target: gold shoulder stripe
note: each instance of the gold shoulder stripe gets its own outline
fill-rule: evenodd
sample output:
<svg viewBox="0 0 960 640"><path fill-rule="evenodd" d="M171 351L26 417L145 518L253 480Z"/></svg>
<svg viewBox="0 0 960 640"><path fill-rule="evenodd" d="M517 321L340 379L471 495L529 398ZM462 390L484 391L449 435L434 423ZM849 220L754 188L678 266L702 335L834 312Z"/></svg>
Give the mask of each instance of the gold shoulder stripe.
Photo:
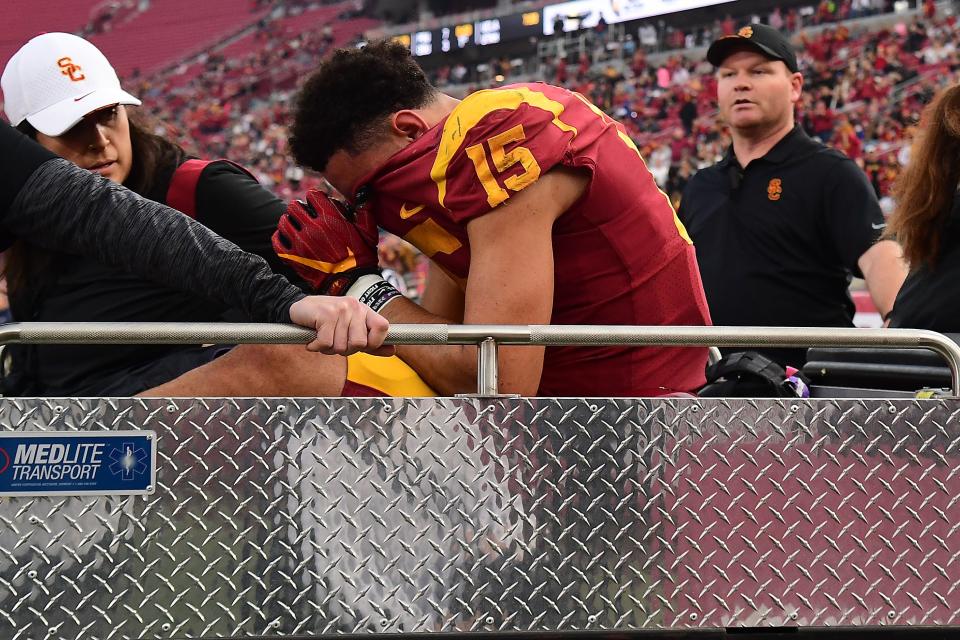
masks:
<svg viewBox="0 0 960 640"><path fill-rule="evenodd" d="M618 126L616 121L606 114L584 96L578 92L573 92L573 95L581 101L604 122L608 124L614 128L619 138L642 159L640 152L630 137Z"/></svg>
<svg viewBox="0 0 960 640"><path fill-rule="evenodd" d="M478 91L465 98L449 115L444 125L435 161L431 171L431 178L438 186L438 202L443 207L446 193L447 171L454 155L463 145L470 130L489 114L500 109L515 110L523 103L540 108L553 114L552 123L565 132L571 132L577 136L577 129L559 119L564 110L563 105L542 93L523 87L506 89L491 89Z"/></svg>

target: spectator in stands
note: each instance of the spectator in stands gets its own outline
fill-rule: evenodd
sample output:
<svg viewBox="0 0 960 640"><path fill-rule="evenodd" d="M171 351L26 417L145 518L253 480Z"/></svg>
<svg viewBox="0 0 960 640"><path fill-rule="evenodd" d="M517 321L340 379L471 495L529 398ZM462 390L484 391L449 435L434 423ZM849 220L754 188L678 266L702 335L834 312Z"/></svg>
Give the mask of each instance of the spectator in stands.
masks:
<svg viewBox="0 0 960 640"><path fill-rule="evenodd" d="M559 39L562 39L564 32L565 21L563 16L559 14L555 16L553 23L553 28L554 36Z"/></svg>
<svg viewBox="0 0 960 640"><path fill-rule="evenodd" d="M266 259L276 271L288 273L271 250L270 239L286 204L260 186L246 170L226 161L203 162L189 159L180 147L150 132L128 108L141 102L122 88L111 64L95 46L80 37L63 33L48 33L30 40L9 60L2 76L6 115L18 129L58 155L150 199L177 208L243 248ZM215 321L223 318L228 309L201 296L161 287L88 257L49 252L27 241L19 241L10 249L6 270L13 317L20 321ZM131 395L171 378L217 356L225 349L176 346L102 346L18 345L12 349L12 374L6 377L6 393L24 395ZM245 319L246 315L235 312L230 318Z"/></svg>
<svg viewBox="0 0 960 640"><path fill-rule="evenodd" d="M665 190L674 206L678 205L684 190L694 172L691 161L688 157L684 157L679 164L671 167L665 187Z"/></svg>
<svg viewBox="0 0 960 640"><path fill-rule="evenodd" d="M960 149L960 85L954 85L941 93L924 112L923 126L911 151L909 164L895 183L896 208L890 219L886 235L899 241L910 266L910 273L899 293L889 319L889 326L924 329L948 333L960 333L960 288L956 285L960 274Z"/></svg>
<svg viewBox="0 0 960 640"><path fill-rule="evenodd" d="M227 307L241 308L254 320L270 322L294 322L319 331L307 349L347 355L360 350L378 352L389 324L365 307L344 298L307 296L279 275L272 273L262 258L244 252L186 216L163 205L145 199L56 156L0 120L0 235L5 245L15 238L24 238L50 249L91 256L164 285L186 290Z"/></svg>
<svg viewBox="0 0 960 640"><path fill-rule="evenodd" d="M788 33L796 32L799 24L799 16L796 8L791 7L788 11L786 19L786 29Z"/></svg>
<svg viewBox="0 0 960 640"><path fill-rule="evenodd" d="M785 22L780 7L778 6L773 9L770 15L768 21L769 26L779 31L783 31Z"/></svg>
<svg viewBox="0 0 960 640"><path fill-rule="evenodd" d="M718 68L718 99L721 118L729 125L733 143L724 160L697 173L686 186L679 213L694 242L712 317L716 325L807 326L852 326L854 308L847 291L851 274L863 275L880 314L888 313L905 274L898 245L890 240L876 242L884 225L882 213L863 172L845 156L810 139L794 122L794 104L800 99L803 81L792 45L784 35L766 25L757 24L741 29L736 36L716 40L708 50L707 59ZM800 365L804 362L804 350L770 350L766 354L783 364Z"/></svg>
<svg viewBox="0 0 960 640"><path fill-rule="evenodd" d="M810 116L808 130L811 135L819 138L822 142L829 143L835 128L835 115L832 110L828 108L825 100L822 99L817 101L813 112Z"/></svg>
<svg viewBox="0 0 960 640"><path fill-rule="evenodd" d="M723 37L728 37L734 35L735 23L731 15L727 14L723 20L721 24L720 30Z"/></svg>
<svg viewBox="0 0 960 640"><path fill-rule="evenodd" d="M642 25L638 30L638 38L642 46L646 49L651 51L656 49L658 42L657 28L653 24L648 22Z"/></svg>
<svg viewBox="0 0 960 640"><path fill-rule="evenodd" d="M833 136L833 147L837 149L856 162L858 162L858 166L862 166L862 144L853 125L845 114L841 114L838 119L835 132Z"/></svg>
<svg viewBox="0 0 960 640"><path fill-rule="evenodd" d="M673 130L672 139L670 143L671 153L671 164L678 165L687 158L692 155L696 148L695 142L686 136L683 128L678 127Z"/></svg>
<svg viewBox="0 0 960 640"><path fill-rule="evenodd" d="M681 98L682 102L679 112L679 116L683 126L684 133L688 138L693 132L693 126L697 116L697 106L696 101L693 96L684 91ZM694 147L696 146L694 141Z"/></svg>

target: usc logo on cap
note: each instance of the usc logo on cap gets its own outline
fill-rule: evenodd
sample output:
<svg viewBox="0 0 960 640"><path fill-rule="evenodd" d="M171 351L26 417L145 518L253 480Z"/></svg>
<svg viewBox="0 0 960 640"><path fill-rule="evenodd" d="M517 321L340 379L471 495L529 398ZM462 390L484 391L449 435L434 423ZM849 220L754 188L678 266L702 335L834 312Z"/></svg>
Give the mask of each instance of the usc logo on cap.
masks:
<svg viewBox="0 0 960 640"><path fill-rule="evenodd" d="M771 201L777 201L781 198L782 192L782 188L781 179L775 178L768 183L767 191L768 199Z"/></svg>
<svg viewBox="0 0 960 640"><path fill-rule="evenodd" d="M740 29L737 34L739 37L746 38L751 38L753 35L753 29L749 26L745 26Z"/></svg>
<svg viewBox="0 0 960 640"><path fill-rule="evenodd" d="M69 56L58 59L57 64L61 69L61 73L69 78L73 82L77 82L85 79L85 75L83 75L81 67L73 62Z"/></svg>

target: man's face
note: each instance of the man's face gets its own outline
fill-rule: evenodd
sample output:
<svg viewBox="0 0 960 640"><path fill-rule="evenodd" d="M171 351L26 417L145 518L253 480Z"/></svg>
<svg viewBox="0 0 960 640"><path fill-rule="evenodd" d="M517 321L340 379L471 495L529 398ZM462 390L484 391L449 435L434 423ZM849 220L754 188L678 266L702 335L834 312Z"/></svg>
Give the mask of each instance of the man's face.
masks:
<svg viewBox="0 0 960 640"><path fill-rule="evenodd" d="M354 154L342 148L331 156L323 175L326 180L345 198L349 201L353 200L362 180L382 165L392 154L386 144L380 143L365 151Z"/></svg>
<svg viewBox="0 0 960 640"><path fill-rule="evenodd" d="M753 50L740 50L729 55L720 66L718 73L718 99L721 117L737 132L772 129L789 124L792 120L794 103L800 98L803 77L798 73L791 73L782 61L772 60Z"/></svg>
<svg viewBox="0 0 960 640"><path fill-rule="evenodd" d="M378 134L372 145L357 154L344 149L339 150L332 155L323 174L324 178L348 200L352 201L357 190L362 186L361 181L386 163L389 158L413 142L416 138L399 135L395 132L385 129L382 133Z"/></svg>
<svg viewBox="0 0 960 640"><path fill-rule="evenodd" d="M459 101L441 94L426 106L413 110L403 110L393 113L369 136L364 150L355 154L343 148L332 154L323 173L328 182L347 199L352 200L363 179L381 167L393 156L404 149L448 116Z"/></svg>

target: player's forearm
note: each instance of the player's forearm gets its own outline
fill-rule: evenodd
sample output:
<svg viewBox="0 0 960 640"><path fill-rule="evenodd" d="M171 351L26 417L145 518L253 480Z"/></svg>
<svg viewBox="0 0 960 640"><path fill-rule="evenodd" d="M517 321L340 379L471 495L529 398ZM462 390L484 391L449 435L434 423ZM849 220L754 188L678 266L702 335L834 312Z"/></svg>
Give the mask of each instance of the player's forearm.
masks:
<svg viewBox="0 0 960 640"><path fill-rule="evenodd" d="M415 370L425 382L441 395L453 395L459 393L475 393L477 389L477 349L473 346L397 346L397 355ZM531 396L536 394L542 372L544 353L544 347L516 346L499 349L499 363L498 390L502 393L512 393ZM405 298L397 298L380 311L392 324L424 324L428 323L451 324L451 320L433 314Z"/></svg>
<svg viewBox="0 0 960 640"><path fill-rule="evenodd" d="M404 345L397 347L397 355L413 368L428 385L442 395L451 395L476 392L476 347L459 345L449 346L418 346ZM430 313L418 305L405 298L396 298L379 312L393 324L425 324L429 323L450 324L450 320Z"/></svg>

